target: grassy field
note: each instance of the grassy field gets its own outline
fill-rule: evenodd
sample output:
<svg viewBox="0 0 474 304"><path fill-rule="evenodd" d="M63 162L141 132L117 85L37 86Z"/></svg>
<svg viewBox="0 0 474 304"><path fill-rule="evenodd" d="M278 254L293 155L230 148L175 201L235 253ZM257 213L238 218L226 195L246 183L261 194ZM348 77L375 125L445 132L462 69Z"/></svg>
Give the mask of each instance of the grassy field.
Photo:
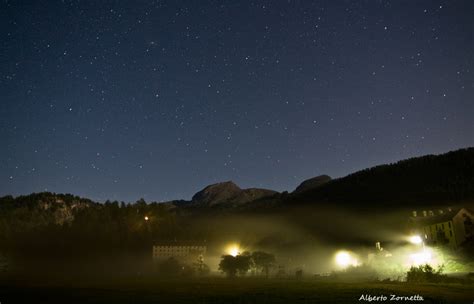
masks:
<svg viewBox="0 0 474 304"><path fill-rule="evenodd" d="M358 300L363 295L368 294L373 296L386 295L388 300L382 302L401 303L411 303L415 301L390 301L391 295L404 296L419 295L425 299L422 303L474 303L474 286L457 284L449 285L436 285L424 284L416 285L404 283L346 283L324 282L309 279L303 280L252 279L248 278L232 280L221 278L211 278L179 280L164 280L144 278L120 279L101 281L84 280L80 281L49 282L14 280L4 280L0 282L0 304L19 303L148 303L190 303L194 304L207 303L365 303Z"/></svg>

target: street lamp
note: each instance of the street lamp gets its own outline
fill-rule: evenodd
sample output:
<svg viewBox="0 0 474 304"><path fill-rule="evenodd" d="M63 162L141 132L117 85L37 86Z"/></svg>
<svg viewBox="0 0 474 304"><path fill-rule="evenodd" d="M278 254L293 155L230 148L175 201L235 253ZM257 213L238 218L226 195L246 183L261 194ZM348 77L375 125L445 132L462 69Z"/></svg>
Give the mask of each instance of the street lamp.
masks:
<svg viewBox="0 0 474 304"><path fill-rule="evenodd" d="M421 245L422 247L422 251L420 252L411 254L410 257L411 260L414 265L417 266L425 264L428 264L432 262L432 258L431 251L426 249L425 243L421 236L417 235L414 235L409 237L410 244L411 243L417 245Z"/></svg>
<svg viewBox="0 0 474 304"><path fill-rule="evenodd" d="M226 249L227 254L231 255L231 256L235 257L240 254L240 248L238 244L230 244Z"/></svg>
<svg viewBox="0 0 474 304"><path fill-rule="evenodd" d="M418 245L423 244L423 239L418 235L412 235L414 236L410 236L409 241L413 244L414 244Z"/></svg>
<svg viewBox="0 0 474 304"><path fill-rule="evenodd" d="M346 268L350 266L359 266L359 263L357 259L351 252L345 251L338 251L335 255L334 260L335 258L335 263L341 268Z"/></svg>

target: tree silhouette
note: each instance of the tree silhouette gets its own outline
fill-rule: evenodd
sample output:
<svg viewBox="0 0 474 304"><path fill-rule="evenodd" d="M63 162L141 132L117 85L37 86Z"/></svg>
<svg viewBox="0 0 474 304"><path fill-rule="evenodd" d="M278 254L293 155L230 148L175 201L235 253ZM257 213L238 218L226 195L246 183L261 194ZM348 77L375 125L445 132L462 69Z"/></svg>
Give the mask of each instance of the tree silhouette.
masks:
<svg viewBox="0 0 474 304"><path fill-rule="evenodd" d="M219 265L219 270L225 273L228 277L233 278L238 274L242 276L246 274L250 268L251 264L251 256L248 254L244 254L235 256L229 255L223 255L221 261Z"/></svg>
<svg viewBox="0 0 474 304"><path fill-rule="evenodd" d="M264 273L267 278L268 278L269 274L271 268L275 267L276 260L274 255L266 252L260 251L256 251L251 254L251 257L254 264L257 269Z"/></svg>

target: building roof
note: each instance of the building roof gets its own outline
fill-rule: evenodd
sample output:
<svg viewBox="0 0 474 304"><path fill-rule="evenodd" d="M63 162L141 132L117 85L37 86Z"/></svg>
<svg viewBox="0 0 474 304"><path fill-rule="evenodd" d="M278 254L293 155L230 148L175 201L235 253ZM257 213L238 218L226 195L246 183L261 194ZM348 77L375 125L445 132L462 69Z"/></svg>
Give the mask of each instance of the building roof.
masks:
<svg viewBox="0 0 474 304"><path fill-rule="evenodd" d="M454 216L458 214L461 209L454 209L451 211L444 211L444 213L440 214L425 216L414 217L412 218L413 222L419 225L425 226L427 225L431 225L439 223L447 222L453 219Z"/></svg>
<svg viewBox="0 0 474 304"><path fill-rule="evenodd" d="M154 246L207 246L206 241L200 241L182 240L171 240L167 241L158 241L154 243Z"/></svg>
<svg viewBox="0 0 474 304"><path fill-rule="evenodd" d="M470 214L472 214L468 209L464 208L456 208L458 209L453 209L450 211L443 210L442 214L431 215L427 216L421 216L413 217L411 218L414 223L423 226L432 225L440 223L447 222L453 219L461 210L465 210L466 211Z"/></svg>

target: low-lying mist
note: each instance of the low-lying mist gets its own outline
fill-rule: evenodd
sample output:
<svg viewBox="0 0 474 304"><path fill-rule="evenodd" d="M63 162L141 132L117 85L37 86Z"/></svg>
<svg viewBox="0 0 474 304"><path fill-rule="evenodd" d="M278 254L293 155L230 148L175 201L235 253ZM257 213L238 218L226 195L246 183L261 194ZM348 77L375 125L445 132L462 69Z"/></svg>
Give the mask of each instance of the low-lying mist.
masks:
<svg viewBox="0 0 474 304"><path fill-rule="evenodd" d="M379 278L401 278L409 265L408 258L421 250L406 243L410 232L408 224L409 210L401 210L384 213L354 211L333 207L305 207L289 208L265 214L207 214L180 216L164 219L151 216L148 220L157 222L146 223L138 216L131 227L136 230L133 235L120 230L116 232L103 232L110 230L116 220L96 226L96 230L83 228L87 235L80 229L64 227L52 232L48 230L49 235L40 232L34 233L27 237L18 239L15 250L5 250L9 264L4 273L11 275L20 275L32 278L51 277L62 278L66 276L72 279L77 276L101 278L105 279L134 276L160 275L156 261L153 260L152 251L154 244L177 244L184 241L190 244L205 245L207 249L204 255L204 263L210 268L210 274L220 275L219 264L223 255L229 254L229 247L237 248L239 253L262 251L271 254L276 258L272 273L280 272L290 276L299 271L307 275L326 275L334 271L341 271L347 266L367 266L374 267ZM345 265L338 264L337 254L344 254ZM380 242L380 246L376 249L376 242ZM189 266L193 265L196 261L190 261Z"/></svg>

